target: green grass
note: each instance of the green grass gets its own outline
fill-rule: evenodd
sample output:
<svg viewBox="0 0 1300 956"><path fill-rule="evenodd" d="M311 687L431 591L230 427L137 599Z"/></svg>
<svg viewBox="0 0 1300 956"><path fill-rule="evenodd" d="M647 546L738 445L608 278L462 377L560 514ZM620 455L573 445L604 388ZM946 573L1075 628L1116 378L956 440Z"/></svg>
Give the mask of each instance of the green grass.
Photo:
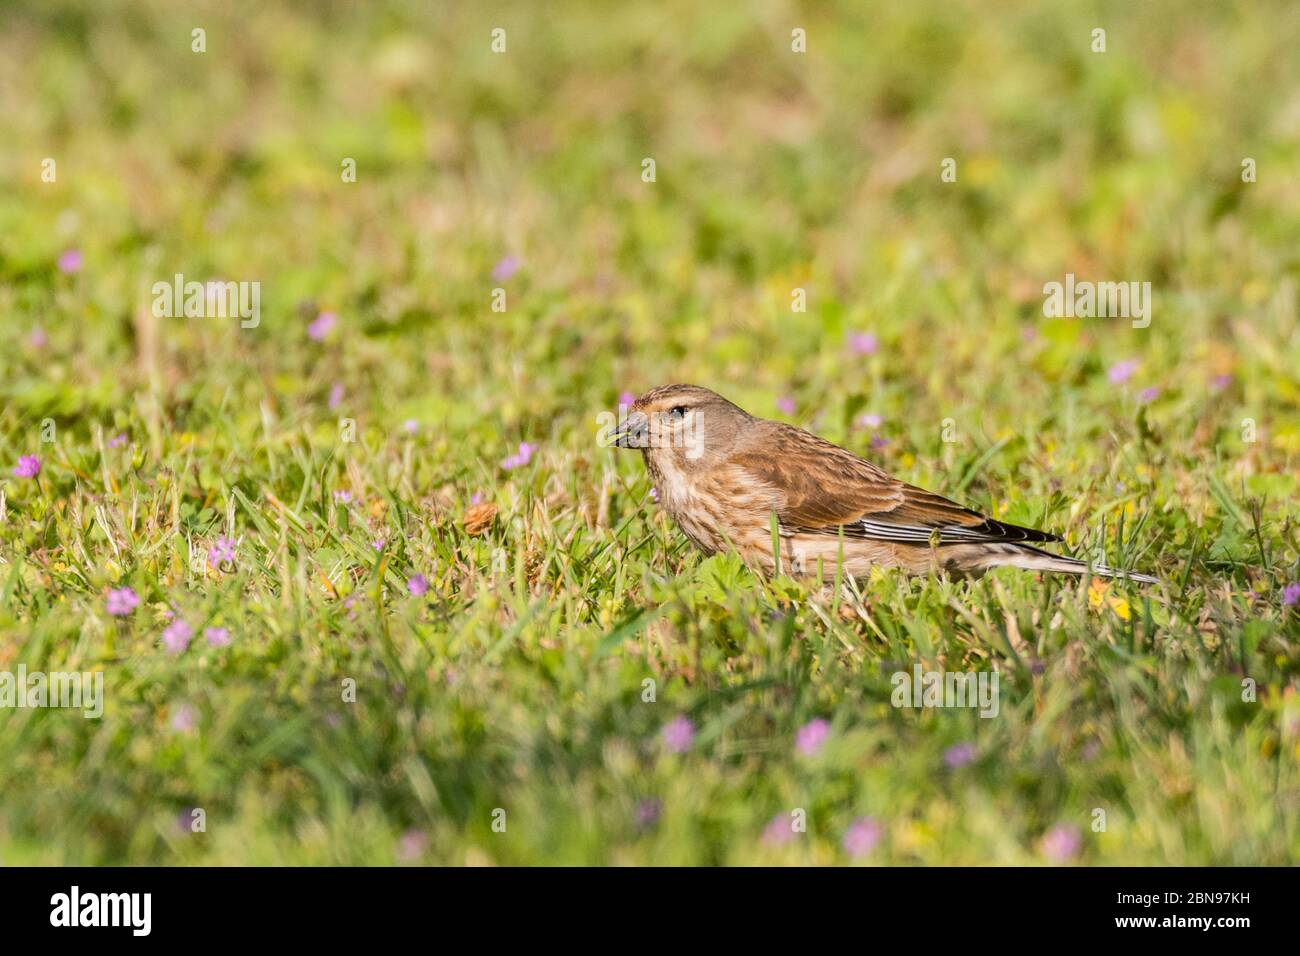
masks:
<svg viewBox="0 0 1300 956"><path fill-rule="evenodd" d="M1034 5L970 3L696 5L332 3L197 4L50 1L8 4L0 36L0 520L0 670L103 670L107 705L100 721L67 710L0 709L0 859L5 863L847 863L842 835L861 816L880 821L881 841L860 861L895 864L1050 862L1043 835L1079 831L1078 864L1294 864L1300 845L1300 617L1282 593L1300 574L1295 506L1300 458L1300 58L1300 10L1283 3ZM754 576L726 555L703 561L655 505L639 458L596 446L597 420L622 394L674 380L709 385L755 413L797 422L911 480L1005 519L1064 533L1070 552L1160 574L1162 585L1091 591L1080 581L1006 571L973 582L881 574L839 593ZM1153 282L1153 324L1043 318L1041 288L1064 277ZM175 275L261 282L261 322L152 317L150 285ZM891 707L891 673L924 668L1000 672L1000 715ZM682 714L698 729L688 753L668 753L661 730ZM763 838L770 820L804 810L808 830L783 842ZM162 646L169 607L196 631L183 654ZM797 730L817 717L832 728L816 755L796 750ZM234 567L206 568L203 555L220 535L239 540ZM142 601L127 619L107 615L106 592L129 585ZM499 509L482 535L463 528L473 495ZM323 343L306 334L321 309L340 317ZM522 440L539 446L528 466L502 468ZM28 453L44 464L36 481L9 472ZM846 348L856 332L879 336L873 356ZM523 267L499 283L493 264L513 253ZM1132 380L1112 385L1108 368L1137 360ZM209 648L203 628L227 627L230 646ZM966 743L976 759L949 768L948 749ZM196 806L206 813L205 833L178 824ZM78 273L55 267L67 249L83 253ZM808 53L790 52L791 28L807 29ZM507 53L489 51L493 27L507 28ZM1107 53L1089 51L1093 27L1107 28ZM942 158L958 160L957 182L940 181ZM1242 158L1256 159L1258 182L1241 182ZM413 573L431 582L423 598L406 592ZM807 312L791 312L792 289L807 290Z"/></svg>

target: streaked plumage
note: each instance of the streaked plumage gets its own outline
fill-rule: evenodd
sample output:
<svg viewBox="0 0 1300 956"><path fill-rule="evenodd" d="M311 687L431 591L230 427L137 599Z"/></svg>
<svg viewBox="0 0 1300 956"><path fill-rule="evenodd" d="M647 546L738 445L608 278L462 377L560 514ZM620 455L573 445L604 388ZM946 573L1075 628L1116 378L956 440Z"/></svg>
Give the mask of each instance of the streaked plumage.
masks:
<svg viewBox="0 0 1300 956"><path fill-rule="evenodd" d="M620 446L640 448L662 504L696 546L708 554L733 548L750 564L770 573L774 568L770 515L777 514L782 562L788 571L832 575L842 556L845 572L860 576L874 566L897 567L916 574L934 571L979 572L999 565L1080 574L1090 570L1084 562L1040 550L1034 544L1062 541L1058 535L995 521L936 494L895 479L871 463L799 428L755 417L708 389L689 385L669 385L654 389L637 399L615 438ZM1150 576L1093 566L1091 573L1155 583Z"/></svg>

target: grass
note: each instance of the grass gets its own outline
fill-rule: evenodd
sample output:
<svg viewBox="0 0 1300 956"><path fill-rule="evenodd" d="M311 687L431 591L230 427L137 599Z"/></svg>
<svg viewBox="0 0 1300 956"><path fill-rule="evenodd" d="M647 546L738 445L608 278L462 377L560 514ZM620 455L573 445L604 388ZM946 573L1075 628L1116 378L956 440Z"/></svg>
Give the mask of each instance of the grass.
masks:
<svg viewBox="0 0 1300 956"><path fill-rule="evenodd" d="M0 475L0 670L104 672L103 719L61 709L0 709L0 860L6 863L1289 864L1300 849L1300 617L1282 593L1300 574L1296 517L1300 412L1298 10L1285 4L829 4L709 9L690 4L317 4L48 3L10 3L0 44ZM671 381L709 385L756 413L799 423L904 477L1005 519L1064 533L1070 552L1161 575L1152 588L1001 571L974 582L880 574L837 592L754 576L728 555L702 560L655 505L639 458L597 446L598 417L628 392ZM1153 323L1042 317L1042 286L1067 274L1153 283ZM999 673L999 714L891 707L891 674L915 666ZM152 316L150 287L173 276L261 282L261 322ZM880 826L870 852L851 856L843 838L864 817ZM129 586L142 600L125 618L107 614L107 592ZM683 754L668 746L663 730L684 715L696 732ZM827 741L808 755L795 740L813 719L829 722ZM163 644L172 613L195 633L182 653ZM206 561L219 537L236 541L234 562ZM42 460L35 480L9 474L22 454ZM321 342L307 332L322 310L339 318ZM537 446L527 465L502 467L523 441ZM857 332L878 337L873 355L847 347ZM808 53L790 52L792 28L807 29ZM1107 371L1132 359L1137 371L1117 384ZM230 644L210 647L204 629L227 628ZM1089 50L1095 26L1107 28L1107 52ZM801 810L806 833L777 826Z"/></svg>

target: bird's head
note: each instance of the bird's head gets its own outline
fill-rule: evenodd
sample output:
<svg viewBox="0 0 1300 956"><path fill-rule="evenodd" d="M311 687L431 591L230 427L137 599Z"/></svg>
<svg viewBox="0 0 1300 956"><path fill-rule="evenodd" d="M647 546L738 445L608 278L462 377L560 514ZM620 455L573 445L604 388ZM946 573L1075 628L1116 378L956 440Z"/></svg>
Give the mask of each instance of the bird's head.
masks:
<svg viewBox="0 0 1300 956"><path fill-rule="evenodd" d="M689 471L706 467L728 455L753 419L745 411L709 389L688 384L674 384L654 388L637 399L613 436L613 443L621 447L642 449L647 458L664 470Z"/></svg>

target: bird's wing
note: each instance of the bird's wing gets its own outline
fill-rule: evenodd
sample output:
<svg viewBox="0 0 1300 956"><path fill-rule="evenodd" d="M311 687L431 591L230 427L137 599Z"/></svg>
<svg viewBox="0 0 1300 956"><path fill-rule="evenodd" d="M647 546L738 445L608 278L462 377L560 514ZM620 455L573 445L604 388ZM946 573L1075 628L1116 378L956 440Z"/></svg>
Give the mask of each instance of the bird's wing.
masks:
<svg viewBox="0 0 1300 956"><path fill-rule="evenodd" d="M756 448L733 455L728 463L747 480L768 490L782 527L792 532L815 533L921 545L997 542L1045 542L1062 540L1056 535L992 520L943 497L895 479L872 464L835 445L789 426L777 426Z"/></svg>

